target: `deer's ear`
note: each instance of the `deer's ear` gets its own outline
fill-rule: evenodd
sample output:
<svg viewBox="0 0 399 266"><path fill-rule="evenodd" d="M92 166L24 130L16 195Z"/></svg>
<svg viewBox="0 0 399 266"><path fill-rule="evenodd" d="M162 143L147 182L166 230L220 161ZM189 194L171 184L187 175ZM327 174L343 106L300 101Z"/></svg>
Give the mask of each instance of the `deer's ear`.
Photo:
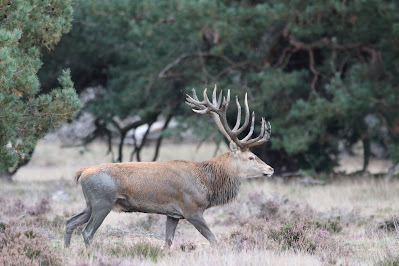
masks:
<svg viewBox="0 0 399 266"><path fill-rule="evenodd" d="M232 141L230 141L229 147L230 151L235 152L238 150L238 147L236 143Z"/></svg>

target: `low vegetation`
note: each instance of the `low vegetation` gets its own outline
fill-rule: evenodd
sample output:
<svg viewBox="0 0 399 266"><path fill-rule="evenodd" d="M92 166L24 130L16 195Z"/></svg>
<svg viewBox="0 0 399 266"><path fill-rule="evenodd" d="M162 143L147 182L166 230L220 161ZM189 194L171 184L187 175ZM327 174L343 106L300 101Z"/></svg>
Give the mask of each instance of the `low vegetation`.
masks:
<svg viewBox="0 0 399 266"><path fill-rule="evenodd" d="M272 253L274 261L286 263L289 257L293 256L306 263L308 257L318 263L358 263L386 265L394 265L398 259L399 231L396 213L399 208L399 204L392 202L391 209L380 210L375 203L375 214L367 216L362 215L362 207L357 207L356 213L349 209L340 209L339 205L327 212L319 212L304 201L299 201L288 194L290 190L299 188L295 183L281 184L275 181L264 182L256 181L243 184L245 190L235 202L224 207L216 208L207 214L219 240L217 247L212 247L187 223L181 223L174 245L169 249L163 247L164 216L137 214L111 214L111 218L105 221L105 227L99 230L98 235L91 249L86 249L79 231L74 233L71 250L63 249L64 220L80 204L75 198L76 189L71 181L46 181L31 183L24 181L10 185L6 184L1 187L1 203L4 209L0 225L0 252L1 264L30 264L53 265L62 264L83 265L122 265L134 263L150 264L154 263L171 264L175 259L183 261L189 260L191 264L203 264L206 256L215 257L214 264L221 253L233 259L242 254L248 255L248 260L255 262L259 256ZM348 186L356 186L360 181L366 189L369 179L358 181L341 181L325 187L326 192ZM61 200L56 195L61 182L68 200ZM266 194L270 187L281 191L281 196ZM304 188L308 197L314 196L313 192L319 187ZM399 181L395 181L384 189L398 189ZM253 182L256 182L257 190L252 192ZM354 188L353 198L360 197ZM381 197L388 191L381 191Z"/></svg>
<svg viewBox="0 0 399 266"><path fill-rule="evenodd" d="M304 186L294 180L283 182L278 179L244 181L237 200L227 205L210 209L204 215L219 241L213 248L187 221L180 222L172 248L164 248L164 236L165 216L133 213L129 214L111 213L97 232L92 246L86 250L80 231L84 228L80 226L73 234L70 249L63 248L65 219L85 206L80 186L76 187L70 174L60 166L59 173L54 167L58 164L46 165L40 163L40 148L30 164L13 183L2 183L0 187L0 201L2 213L0 217L0 264L13 265L25 264L48 265L148 265L156 264L169 265L239 265L248 264L291 265L345 264L350 265L396 265L399 260L399 230L398 223L399 203L398 198L399 180L393 180L389 183L369 176L355 176L350 179L337 176L327 180L327 186ZM68 169L83 159L69 158L62 161Z"/></svg>

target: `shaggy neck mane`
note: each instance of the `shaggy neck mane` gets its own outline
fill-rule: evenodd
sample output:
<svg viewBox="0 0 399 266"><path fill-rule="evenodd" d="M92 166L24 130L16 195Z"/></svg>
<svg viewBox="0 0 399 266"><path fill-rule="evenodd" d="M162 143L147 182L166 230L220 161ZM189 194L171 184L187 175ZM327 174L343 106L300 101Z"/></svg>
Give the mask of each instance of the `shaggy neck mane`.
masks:
<svg viewBox="0 0 399 266"><path fill-rule="evenodd" d="M237 196L239 187L241 183L241 179L237 176L233 172L228 163L230 153L227 153L212 159L200 163L203 170L205 174L205 179L203 180L208 191L208 198L210 207L227 203L234 199Z"/></svg>

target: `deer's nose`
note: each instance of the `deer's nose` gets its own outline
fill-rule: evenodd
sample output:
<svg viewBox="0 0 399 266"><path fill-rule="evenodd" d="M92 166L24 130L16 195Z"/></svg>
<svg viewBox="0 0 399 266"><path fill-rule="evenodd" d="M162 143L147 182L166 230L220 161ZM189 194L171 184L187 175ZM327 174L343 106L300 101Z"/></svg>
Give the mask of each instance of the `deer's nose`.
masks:
<svg viewBox="0 0 399 266"><path fill-rule="evenodd" d="M269 171L274 172L274 169L271 167L269 167Z"/></svg>

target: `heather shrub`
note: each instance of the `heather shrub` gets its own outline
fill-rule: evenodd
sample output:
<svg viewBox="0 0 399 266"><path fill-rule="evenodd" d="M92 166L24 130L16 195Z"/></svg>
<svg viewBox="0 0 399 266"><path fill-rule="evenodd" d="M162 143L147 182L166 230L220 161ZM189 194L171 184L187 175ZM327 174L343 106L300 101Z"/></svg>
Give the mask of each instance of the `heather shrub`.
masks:
<svg viewBox="0 0 399 266"><path fill-rule="evenodd" d="M268 236L279 244L283 250L291 249L308 252L313 254L318 249L324 249L329 245L333 244L331 240L329 232L325 230L318 228L313 224L306 221L301 220L299 221L287 221L281 224L276 224L271 228L267 232Z"/></svg>
<svg viewBox="0 0 399 266"><path fill-rule="evenodd" d="M277 217L280 206L281 203L273 199L268 199L268 200L261 204L260 205L259 207L260 211L258 215L258 217L264 218L267 219L272 219Z"/></svg>
<svg viewBox="0 0 399 266"><path fill-rule="evenodd" d="M5 214L12 217L18 216L26 213L32 216L38 216L42 215L46 213L50 210L50 202L49 198L45 197L43 198L33 206L27 206L21 198L22 197L15 197L9 202L8 202L7 206L5 209Z"/></svg>
<svg viewBox="0 0 399 266"><path fill-rule="evenodd" d="M193 242L189 241L183 241L179 246L181 251L186 252L192 251L196 249L197 247Z"/></svg>
<svg viewBox="0 0 399 266"><path fill-rule="evenodd" d="M50 208L50 200L47 198L42 198L37 204L31 207L27 208L27 212L28 214L36 216L41 215L47 212Z"/></svg>
<svg viewBox="0 0 399 266"><path fill-rule="evenodd" d="M291 201L286 198L272 197L266 197L262 191L258 192L249 193L249 204L253 205L249 208L253 208L257 209L255 217L259 219L263 219L269 221L274 221L278 222L287 221L304 221L308 225L321 230L325 230L331 233L338 233L342 231L342 222L340 216L336 216L324 217L318 214L306 204L301 204Z"/></svg>
<svg viewBox="0 0 399 266"><path fill-rule="evenodd" d="M51 226L53 228L60 228L64 229L65 225L66 216L61 215L57 215L54 217L49 222L49 226Z"/></svg>
<svg viewBox="0 0 399 266"><path fill-rule="evenodd" d="M315 221L316 226L317 228L327 230L328 232L332 232L337 233L341 232L343 228L340 215L336 217L332 217L323 219L320 221Z"/></svg>
<svg viewBox="0 0 399 266"><path fill-rule="evenodd" d="M238 250L253 248L264 248L278 250L291 250L313 254L318 254L327 257L325 253L339 254L345 251L344 245L334 240L332 234L340 233L343 227L341 216L323 216L317 213L306 204L298 204L285 198L275 197L268 197L262 192L253 192L248 194L248 200L244 203L250 211L250 217L237 220L241 227L237 230L231 232L227 240Z"/></svg>
<svg viewBox="0 0 399 266"><path fill-rule="evenodd" d="M1 223L0 230L0 265L26 265L30 264L41 265L61 265L61 258L59 254L46 244L50 241L33 226L20 226L15 220L8 223Z"/></svg>
<svg viewBox="0 0 399 266"><path fill-rule="evenodd" d="M34 217L35 219L34 221L35 225L39 226L46 229L46 230L51 232L54 233L63 235L65 231L65 224L66 218L69 216L62 215L58 215L57 213L57 215L51 218L43 217L45 216L40 216ZM76 230L72 233L75 235L79 235L81 234L81 230Z"/></svg>
<svg viewBox="0 0 399 266"><path fill-rule="evenodd" d="M275 197L266 197L262 190L257 192L253 192L248 194L248 201L247 206L248 204L250 209L258 209L258 211L256 215L256 217L261 218L268 219L266 220L278 218L281 205L282 205L288 202L288 200L286 199L282 199Z"/></svg>
<svg viewBox="0 0 399 266"><path fill-rule="evenodd" d="M257 243L256 234L253 233L248 231L248 227L243 229L236 230L232 232L231 231L228 241L234 248L235 249L239 251L249 249L255 248Z"/></svg>
<svg viewBox="0 0 399 266"><path fill-rule="evenodd" d="M391 232L399 232L399 218L395 215L391 217L387 219L386 219L378 224L378 229L379 229Z"/></svg>
<svg viewBox="0 0 399 266"><path fill-rule="evenodd" d="M6 213L11 214L18 214L23 212L26 208L26 207L22 200L21 199L17 199L12 203L10 204L6 210Z"/></svg>

